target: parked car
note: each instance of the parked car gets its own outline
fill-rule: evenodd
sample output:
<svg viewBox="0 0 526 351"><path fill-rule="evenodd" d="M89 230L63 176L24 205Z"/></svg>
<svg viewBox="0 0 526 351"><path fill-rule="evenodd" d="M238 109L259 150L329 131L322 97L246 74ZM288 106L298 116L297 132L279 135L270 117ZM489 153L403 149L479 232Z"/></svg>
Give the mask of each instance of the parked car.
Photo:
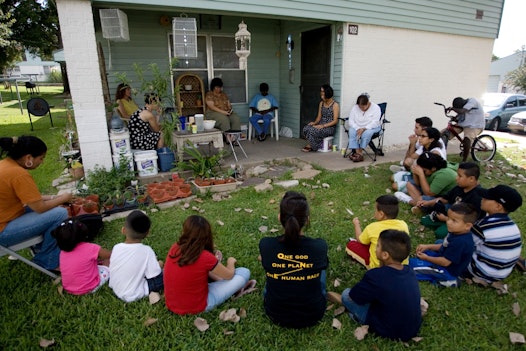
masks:
<svg viewBox="0 0 526 351"><path fill-rule="evenodd" d="M486 129L497 131L498 130L505 130L512 115L513 115L519 112L526 111L526 96L519 94L493 93L486 93L483 98L483 108L485 113Z"/></svg>
<svg viewBox="0 0 526 351"><path fill-rule="evenodd" d="M515 114L511 117L507 127L511 132L526 132L526 111L524 111Z"/></svg>

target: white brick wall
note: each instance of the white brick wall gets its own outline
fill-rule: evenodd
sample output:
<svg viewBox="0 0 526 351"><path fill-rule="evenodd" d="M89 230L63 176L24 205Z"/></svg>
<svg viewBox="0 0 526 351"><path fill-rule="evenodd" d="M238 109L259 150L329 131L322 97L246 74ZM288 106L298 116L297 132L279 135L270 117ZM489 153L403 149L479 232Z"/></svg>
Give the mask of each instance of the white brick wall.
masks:
<svg viewBox="0 0 526 351"><path fill-rule="evenodd" d="M481 98L486 88L493 44L493 40L427 32L366 25L360 25L358 35L344 35L344 58L342 84L341 115L347 117L360 92L368 92L374 102L388 102L386 117L392 122L387 127L384 145L406 144L408 135L412 133L415 117L430 116L438 129L445 127L447 122L440 107L433 105L435 101L449 105L456 96Z"/></svg>
<svg viewBox="0 0 526 351"><path fill-rule="evenodd" d="M86 170L90 170L96 165L107 167L112 167L111 149L109 141L102 88L102 84L100 76L91 2L86 0L56 0L57 5L69 80L72 98L74 105L75 116L84 166Z"/></svg>

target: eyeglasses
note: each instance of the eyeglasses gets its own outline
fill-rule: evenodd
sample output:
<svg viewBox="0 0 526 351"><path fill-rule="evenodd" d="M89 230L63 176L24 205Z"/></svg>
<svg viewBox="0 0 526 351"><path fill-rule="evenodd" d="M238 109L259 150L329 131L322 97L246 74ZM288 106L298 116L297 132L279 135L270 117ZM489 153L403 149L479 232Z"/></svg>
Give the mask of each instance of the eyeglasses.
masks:
<svg viewBox="0 0 526 351"><path fill-rule="evenodd" d="M73 224L73 221L72 220L68 220L63 222L59 225L62 226L64 226L68 224L71 224L69 225Z"/></svg>

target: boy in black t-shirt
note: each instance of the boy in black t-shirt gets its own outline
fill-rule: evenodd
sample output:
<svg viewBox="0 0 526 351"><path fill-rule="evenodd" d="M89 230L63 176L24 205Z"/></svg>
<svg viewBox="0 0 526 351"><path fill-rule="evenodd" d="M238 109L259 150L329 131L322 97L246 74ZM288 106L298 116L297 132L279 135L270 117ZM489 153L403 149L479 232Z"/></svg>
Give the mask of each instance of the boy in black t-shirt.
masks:
<svg viewBox="0 0 526 351"><path fill-rule="evenodd" d="M345 289L341 295L334 292L326 293L330 302L343 304L347 309L352 319L363 325L369 325L369 330L383 337L398 340L406 341L416 336L422 323L419 286L413 270L409 266L401 264L408 256L411 249L411 243L408 234L402 231L389 229L381 232L375 253L380 261L380 267L372 269L366 272L361 281L351 288Z"/></svg>
<svg viewBox="0 0 526 351"><path fill-rule="evenodd" d="M478 219L482 218L487 214L481 208L481 195L484 190L479 183L480 169L477 163L471 162L463 162L458 167L456 180L457 185L452 189L443 197L427 201L422 201L421 206L426 207L432 207L433 211L428 215L421 217L421 223L426 227L434 229L435 235L437 239L442 239L446 236L448 232L446 224L447 218L447 209L453 204L461 202L471 204L478 212Z"/></svg>

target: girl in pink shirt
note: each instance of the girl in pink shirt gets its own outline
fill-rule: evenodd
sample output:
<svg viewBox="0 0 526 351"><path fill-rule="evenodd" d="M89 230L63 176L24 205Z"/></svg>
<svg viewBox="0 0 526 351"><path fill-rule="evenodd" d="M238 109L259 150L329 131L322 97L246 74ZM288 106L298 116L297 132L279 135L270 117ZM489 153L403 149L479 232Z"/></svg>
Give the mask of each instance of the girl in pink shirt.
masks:
<svg viewBox="0 0 526 351"><path fill-rule="evenodd" d="M88 234L88 229L86 225L75 219L71 219L63 222L53 231L53 235L56 239L60 250L60 268L62 279L62 284L66 292L76 295L81 295L94 292L109 280L109 259L112 252L93 243L87 242ZM106 260L103 264L99 265L99 260Z"/></svg>

